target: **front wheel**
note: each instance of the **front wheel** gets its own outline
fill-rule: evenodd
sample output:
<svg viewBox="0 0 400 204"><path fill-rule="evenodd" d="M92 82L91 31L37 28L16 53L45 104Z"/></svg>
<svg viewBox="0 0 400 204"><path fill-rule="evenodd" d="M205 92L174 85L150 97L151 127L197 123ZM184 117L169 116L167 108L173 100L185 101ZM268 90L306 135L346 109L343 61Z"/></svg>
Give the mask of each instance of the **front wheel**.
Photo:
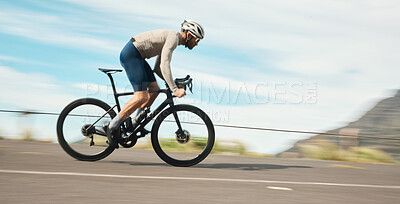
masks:
<svg viewBox="0 0 400 204"><path fill-rule="evenodd" d="M211 120L204 111L196 107L189 105L176 105L165 110L158 116L153 125L151 133L151 139L154 150L161 159L167 163L174 166L191 166L200 162L206 158L211 151L213 147L215 139L215 131Z"/></svg>

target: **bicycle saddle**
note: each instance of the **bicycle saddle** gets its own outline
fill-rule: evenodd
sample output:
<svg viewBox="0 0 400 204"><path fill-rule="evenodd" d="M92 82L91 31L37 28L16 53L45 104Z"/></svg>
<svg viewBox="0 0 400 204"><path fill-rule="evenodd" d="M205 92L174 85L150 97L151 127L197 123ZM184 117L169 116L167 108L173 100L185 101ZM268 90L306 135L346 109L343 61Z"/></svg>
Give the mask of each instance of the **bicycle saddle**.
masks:
<svg viewBox="0 0 400 204"><path fill-rule="evenodd" d="M124 70L118 69L112 69L98 68L99 70L107 74L107 73L112 72L114 72L110 74L112 74L117 72L121 72Z"/></svg>

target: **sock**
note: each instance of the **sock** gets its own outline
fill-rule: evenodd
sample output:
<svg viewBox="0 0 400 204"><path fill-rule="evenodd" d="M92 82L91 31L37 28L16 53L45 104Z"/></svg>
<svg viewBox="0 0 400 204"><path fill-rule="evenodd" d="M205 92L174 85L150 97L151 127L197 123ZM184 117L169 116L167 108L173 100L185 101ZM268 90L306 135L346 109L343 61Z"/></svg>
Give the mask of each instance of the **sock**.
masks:
<svg viewBox="0 0 400 204"><path fill-rule="evenodd" d="M139 107L136 111L134 115L132 115L132 123L134 126L136 122L136 118L143 110L143 109Z"/></svg>
<svg viewBox="0 0 400 204"><path fill-rule="evenodd" d="M114 130L118 128L123 121L123 120L118 114L116 117L115 116L111 122L110 121L109 128L110 130Z"/></svg>

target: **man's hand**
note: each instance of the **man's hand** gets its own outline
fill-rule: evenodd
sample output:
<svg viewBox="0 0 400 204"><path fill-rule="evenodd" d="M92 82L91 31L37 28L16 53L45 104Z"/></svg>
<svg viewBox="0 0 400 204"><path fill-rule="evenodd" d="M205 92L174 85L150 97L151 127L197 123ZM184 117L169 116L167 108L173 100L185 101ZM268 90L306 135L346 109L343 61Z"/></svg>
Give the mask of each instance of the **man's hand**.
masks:
<svg viewBox="0 0 400 204"><path fill-rule="evenodd" d="M176 97L181 98L186 95L186 91L182 88L179 88L174 94Z"/></svg>

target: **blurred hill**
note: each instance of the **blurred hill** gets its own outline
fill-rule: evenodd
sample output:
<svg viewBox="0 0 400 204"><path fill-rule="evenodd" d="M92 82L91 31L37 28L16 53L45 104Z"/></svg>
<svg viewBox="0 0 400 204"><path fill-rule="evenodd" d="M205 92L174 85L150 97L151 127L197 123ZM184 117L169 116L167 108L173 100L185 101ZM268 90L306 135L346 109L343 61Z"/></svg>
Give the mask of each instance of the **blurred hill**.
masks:
<svg viewBox="0 0 400 204"><path fill-rule="evenodd" d="M372 109L368 111L360 118L356 121L350 123L346 126L336 129L328 131L327 133L336 133L356 135L362 135L378 137L400 138L400 90L398 90L395 96L384 99L376 104ZM303 157L301 150L301 147L307 145L314 145L321 140L327 140L335 144L341 148L346 148L358 146L359 147L368 147L380 150L386 152L396 159L400 161L400 140L390 140L367 138L358 138L321 135L317 135L308 139L299 141L290 149L280 154L280 156L287 155L296 155L296 157Z"/></svg>

